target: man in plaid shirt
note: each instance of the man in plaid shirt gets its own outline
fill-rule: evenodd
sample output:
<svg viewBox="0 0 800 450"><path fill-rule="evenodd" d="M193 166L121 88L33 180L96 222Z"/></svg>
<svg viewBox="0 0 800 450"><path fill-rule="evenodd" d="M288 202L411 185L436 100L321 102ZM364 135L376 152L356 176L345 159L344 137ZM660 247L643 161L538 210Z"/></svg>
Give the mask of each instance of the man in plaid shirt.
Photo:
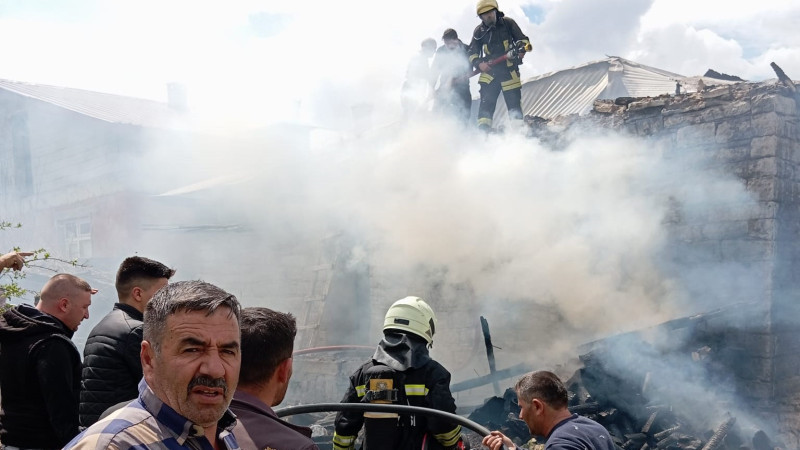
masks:
<svg viewBox="0 0 800 450"><path fill-rule="evenodd" d="M144 313L143 338L141 355L144 377L139 386L139 398L91 426L71 441L64 449L169 449L238 450L239 446L231 431L236 423L235 416L227 409L237 385L240 366L240 305L236 297L211 284L200 281L183 281L170 284L161 289L148 304Z"/></svg>

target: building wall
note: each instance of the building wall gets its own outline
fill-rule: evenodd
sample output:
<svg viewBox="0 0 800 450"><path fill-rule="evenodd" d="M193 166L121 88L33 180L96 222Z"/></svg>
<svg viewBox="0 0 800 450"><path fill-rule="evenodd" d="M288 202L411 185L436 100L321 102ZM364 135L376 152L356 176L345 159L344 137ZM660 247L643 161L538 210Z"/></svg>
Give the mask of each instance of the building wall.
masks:
<svg viewBox="0 0 800 450"><path fill-rule="evenodd" d="M125 216L132 212L125 209L129 178L123 162L132 149L136 149L139 141L139 131L134 127L107 123L33 99L2 91L0 97L0 198L4 219L22 222L29 241L15 244L39 248L44 247L65 258L87 258L104 256L114 239L123 239L130 234Z"/></svg>
<svg viewBox="0 0 800 450"><path fill-rule="evenodd" d="M759 305L735 327L720 323L715 325L725 334L724 347L738 351L737 365L731 368L737 382L737 394L766 420L777 423L783 439L790 448L796 448L800 442L800 319L797 300L800 293L800 277L796 276L800 254L800 226L800 187L798 171L800 160L800 131L796 93L787 87L766 83L762 84L740 84L710 89L689 95L640 100L623 106L606 101L596 103L594 113L586 120L639 136L646 136L667 144L668 152L703 153L714 163L708 168L734 174L757 200L755 208L745 205L721 205L693 224L678 220L671 224L672 238L686 255L693 248L703 247L716 261L742 264L761 281L760 295L753 299Z"/></svg>

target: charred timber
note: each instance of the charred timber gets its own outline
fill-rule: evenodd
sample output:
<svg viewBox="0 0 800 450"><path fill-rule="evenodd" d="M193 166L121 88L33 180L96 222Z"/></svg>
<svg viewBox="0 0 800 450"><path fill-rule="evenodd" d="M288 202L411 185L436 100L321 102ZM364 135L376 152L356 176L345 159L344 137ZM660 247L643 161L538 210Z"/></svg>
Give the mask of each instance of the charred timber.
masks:
<svg viewBox="0 0 800 450"><path fill-rule="evenodd" d="M600 404L596 402L589 403L571 406L568 407L569 411L580 415L597 414L600 410Z"/></svg>
<svg viewBox="0 0 800 450"><path fill-rule="evenodd" d="M655 433L653 437L658 441L660 441L668 437L673 433L679 430L681 428L680 424L675 426L671 427L657 433Z"/></svg>
<svg viewBox="0 0 800 450"><path fill-rule="evenodd" d="M458 392L475 388L497 381L503 380L511 377L529 372L534 369L526 363L522 363L505 369L496 371L495 373L451 384L451 392Z"/></svg>
<svg viewBox="0 0 800 450"><path fill-rule="evenodd" d="M724 422L720 425L706 444L701 450L715 450L719 448L725 438L735 422L735 417L731 417Z"/></svg>
<svg viewBox="0 0 800 450"><path fill-rule="evenodd" d="M646 434L649 433L652 426L658 414L659 410L657 410L652 413L651 414L648 419L644 426L642 428L641 432Z"/></svg>

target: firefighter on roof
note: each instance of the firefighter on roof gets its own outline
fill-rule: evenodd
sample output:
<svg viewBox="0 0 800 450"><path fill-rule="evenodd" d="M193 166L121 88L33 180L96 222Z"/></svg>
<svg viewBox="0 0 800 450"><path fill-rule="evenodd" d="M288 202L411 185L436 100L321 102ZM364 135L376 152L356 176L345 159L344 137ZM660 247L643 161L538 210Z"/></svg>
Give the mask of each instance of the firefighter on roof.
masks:
<svg viewBox="0 0 800 450"><path fill-rule="evenodd" d="M482 22L475 28L468 51L470 63L475 70L479 70L480 102L478 113L478 127L486 131L491 130L494 113L499 93L503 93L510 120L522 120L523 116L521 108L521 84L518 67L529 43L528 37L524 35L517 23L498 9L497 0L478 0L476 11ZM513 50L514 56L494 65L488 64L491 60L508 53Z"/></svg>
<svg viewBox="0 0 800 450"><path fill-rule="evenodd" d="M428 355L436 329L436 319L433 311L425 301L418 297L407 297L395 302L387 311L383 327L384 337L378 345L372 359L355 371L350 378L350 385L341 403L371 402L376 403L390 403L431 408L455 414L456 406L450 390L450 373L440 364ZM399 450L423 448L423 442L428 442L428 448L454 449L463 447L461 436L461 426L434 418L404 414L343 411L336 415L333 445L334 450L354 448L358 432L364 427L363 449L376 450Z"/></svg>

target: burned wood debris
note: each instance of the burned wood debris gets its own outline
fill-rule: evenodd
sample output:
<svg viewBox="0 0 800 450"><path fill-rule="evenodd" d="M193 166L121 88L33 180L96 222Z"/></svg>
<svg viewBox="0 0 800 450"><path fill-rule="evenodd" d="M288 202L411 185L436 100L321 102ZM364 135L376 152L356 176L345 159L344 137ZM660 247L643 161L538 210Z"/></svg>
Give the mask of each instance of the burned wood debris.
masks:
<svg viewBox="0 0 800 450"><path fill-rule="evenodd" d="M604 355L600 352L592 352L581 357L584 366L573 374L565 383L568 390L569 411L596 420L607 428L618 450L742 450L747 449L762 450L782 448L781 444L773 442L764 431L738 426L736 417L730 414L715 419L711 404L707 413L700 411L690 411L692 417L704 416L703 420L692 419L676 405L671 403L672 398L681 398L655 386L648 372L639 379L622 377L614 370L610 370L602 363ZM470 414L468 418L491 429L500 430L520 445L540 449L545 438L537 437L532 440L525 423L519 419L519 407L514 389L508 388L502 397L491 397ZM688 357L709 352L706 346ZM470 435L470 442L474 445L480 441Z"/></svg>

